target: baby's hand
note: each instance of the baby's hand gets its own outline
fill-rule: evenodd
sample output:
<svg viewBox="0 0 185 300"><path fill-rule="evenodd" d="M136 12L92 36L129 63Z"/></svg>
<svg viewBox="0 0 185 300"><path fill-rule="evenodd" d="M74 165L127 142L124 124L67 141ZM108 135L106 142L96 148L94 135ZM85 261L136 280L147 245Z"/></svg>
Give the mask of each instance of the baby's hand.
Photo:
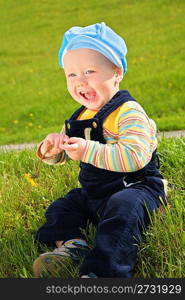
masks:
<svg viewBox="0 0 185 300"><path fill-rule="evenodd" d="M72 159L75 160L82 160L85 150L85 149L87 142L86 140L82 138L72 137L70 138L68 138L67 143L62 145L61 148L66 151L67 155Z"/></svg>
<svg viewBox="0 0 185 300"><path fill-rule="evenodd" d="M62 145L68 141L69 137L67 135L60 133L62 134L55 133L51 133L44 139L39 149L41 156L48 157L50 157L59 153L63 150Z"/></svg>

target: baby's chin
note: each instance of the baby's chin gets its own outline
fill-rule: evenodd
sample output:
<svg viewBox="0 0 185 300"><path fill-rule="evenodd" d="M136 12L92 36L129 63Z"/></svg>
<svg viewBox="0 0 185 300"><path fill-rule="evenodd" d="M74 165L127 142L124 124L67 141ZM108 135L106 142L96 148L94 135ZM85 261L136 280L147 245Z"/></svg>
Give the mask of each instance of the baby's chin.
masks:
<svg viewBox="0 0 185 300"><path fill-rule="evenodd" d="M75 101L76 101L87 108L93 110L98 110L98 99L97 101L96 97L86 98L82 96L79 97L75 95L75 97L73 97Z"/></svg>
<svg viewBox="0 0 185 300"><path fill-rule="evenodd" d="M90 110L94 111L98 111L106 104L104 103L100 103L96 102L98 103L91 103L90 105L90 103L86 105L83 105Z"/></svg>

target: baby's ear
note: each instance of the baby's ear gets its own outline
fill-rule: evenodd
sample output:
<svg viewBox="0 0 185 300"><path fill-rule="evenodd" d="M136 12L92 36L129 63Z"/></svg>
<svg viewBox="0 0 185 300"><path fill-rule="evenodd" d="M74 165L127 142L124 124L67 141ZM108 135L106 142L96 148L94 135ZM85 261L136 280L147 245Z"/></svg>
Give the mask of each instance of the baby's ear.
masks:
<svg viewBox="0 0 185 300"><path fill-rule="evenodd" d="M115 72L115 76L118 82L120 82L123 78L123 73L121 68L117 67L116 66Z"/></svg>

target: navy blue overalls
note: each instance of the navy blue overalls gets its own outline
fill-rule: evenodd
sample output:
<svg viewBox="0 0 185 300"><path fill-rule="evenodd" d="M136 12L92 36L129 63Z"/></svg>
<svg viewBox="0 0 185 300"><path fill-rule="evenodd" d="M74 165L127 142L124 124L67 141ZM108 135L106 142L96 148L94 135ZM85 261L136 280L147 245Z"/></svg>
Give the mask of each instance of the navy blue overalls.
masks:
<svg viewBox="0 0 185 300"><path fill-rule="evenodd" d="M164 186L157 165L156 152L154 152L151 161L141 170L134 172L126 173L110 171L98 168L90 164L81 162L80 166L79 181L82 187L74 189L65 196L54 201L47 209L46 214L47 221L37 232L36 239L41 242L50 245L56 241L66 241L75 238L85 238L80 228L85 228L89 219L95 225L97 229L93 247L84 259L80 269L81 274L95 273L99 277L117 277L128 278L132 277L133 268L136 262L138 246L141 239L143 228L147 227L149 223L149 213L157 209L160 205L159 195L165 200ZM91 128L91 140L98 141L105 144L106 142L103 136L103 122L107 116L125 102L130 101L135 101L131 96L128 91L124 90L118 92L92 119L82 120L77 120L77 118L84 108L83 106L75 112L69 120L65 121L66 127L66 134L70 137L80 137L85 138L84 133L84 128Z"/></svg>

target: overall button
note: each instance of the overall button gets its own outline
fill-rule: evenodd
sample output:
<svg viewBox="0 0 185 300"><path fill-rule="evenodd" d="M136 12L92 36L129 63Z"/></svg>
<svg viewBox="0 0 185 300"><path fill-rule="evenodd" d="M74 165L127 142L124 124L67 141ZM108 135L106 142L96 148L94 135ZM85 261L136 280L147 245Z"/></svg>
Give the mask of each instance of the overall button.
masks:
<svg viewBox="0 0 185 300"><path fill-rule="evenodd" d="M70 129L71 125L70 127L70 123L67 123L67 128Z"/></svg>
<svg viewBox="0 0 185 300"><path fill-rule="evenodd" d="M92 126L95 128L97 128L97 124L94 120L92 123Z"/></svg>

